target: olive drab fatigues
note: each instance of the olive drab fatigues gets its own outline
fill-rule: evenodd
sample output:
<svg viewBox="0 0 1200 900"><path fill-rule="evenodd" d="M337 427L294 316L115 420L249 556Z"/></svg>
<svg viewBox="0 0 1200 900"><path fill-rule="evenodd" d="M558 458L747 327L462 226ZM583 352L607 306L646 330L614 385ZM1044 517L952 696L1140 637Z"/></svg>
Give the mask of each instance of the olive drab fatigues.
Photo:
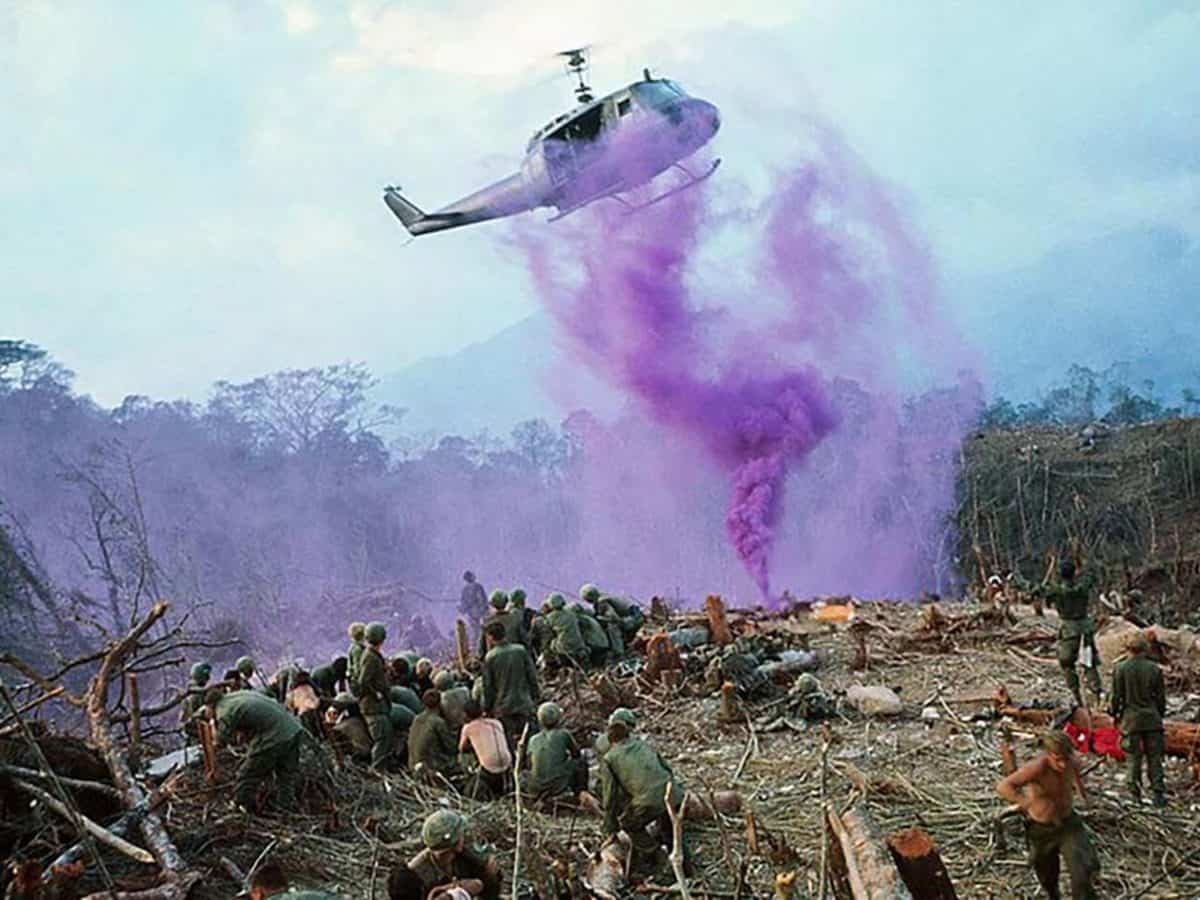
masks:
<svg viewBox="0 0 1200 900"><path fill-rule="evenodd" d="M366 649L366 642L358 641L352 641L347 652L347 680L352 692L356 689L358 678L359 669L362 657Z"/></svg>
<svg viewBox="0 0 1200 900"><path fill-rule="evenodd" d="M505 626L506 639L512 639L508 637L509 622L508 613L502 610L494 610L482 620L480 627L480 632L478 644L478 655L480 659L484 658L488 652L486 631L489 625L494 622L498 622Z"/></svg>
<svg viewBox="0 0 1200 900"><path fill-rule="evenodd" d="M1068 582L1064 581L1053 583L1044 587L1035 588L1034 593L1044 598L1057 609L1060 619L1057 654L1059 663L1071 692L1078 697L1080 685L1076 667L1079 658L1081 644L1090 650L1091 665L1085 668L1089 688L1097 695L1102 693L1099 669L1100 660L1095 643L1095 625L1088 613L1089 599L1094 586L1094 580L1090 574L1083 574Z"/></svg>
<svg viewBox="0 0 1200 900"><path fill-rule="evenodd" d="M199 741L199 731L194 717L204 705L204 696L207 688L194 681L189 681L184 699L181 704L180 717L186 739L192 741Z"/></svg>
<svg viewBox="0 0 1200 900"><path fill-rule="evenodd" d="M436 710L426 710L416 716L409 728L408 739L408 768L414 772L419 764L423 764L432 771L448 776L456 773L458 768L458 751L457 742L447 722Z"/></svg>
<svg viewBox="0 0 1200 900"><path fill-rule="evenodd" d="M588 648L592 664L603 665L608 656L610 646L608 636L604 628L592 613L579 606L575 605L570 608L576 617L583 639Z"/></svg>
<svg viewBox="0 0 1200 900"><path fill-rule="evenodd" d="M550 662L555 666L586 665L589 660L589 649L583 637L577 616L571 611L564 609L558 609L541 616L542 643Z"/></svg>
<svg viewBox="0 0 1200 900"><path fill-rule="evenodd" d="M556 727L538 733L530 739L528 752L530 760L529 790L535 797L548 798L569 792L576 793L586 790L588 772L586 763L580 758L578 749L571 734L563 728Z"/></svg>
<svg viewBox="0 0 1200 900"><path fill-rule="evenodd" d="M373 742L371 766L378 768L386 765L392 755L394 738L390 715L390 696L385 662L379 650L369 644L361 656L357 680L359 705Z"/></svg>
<svg viewBox="0 0 1200 900"><path fill-rule="evenodd" d="M235 801L248 810L254 809L257 792L261 783L273 773L276 777L281 807L286 808L294 804L296 783L300 769L300 748L304 732L301 723L280 705L258 693L245 691L226 694L216 704L216 722L218 737L227 744L237 732L243 732L250 736L247 755L238 770L235 783Z"/></svg>
<svg viewBox="0 0 1200 900"><path fill-rule="evenodd" d="M1051 900L1058 900L1061 896L1059 889L1060 857L1066 862L1072 900L1099 900L1094 881L1099 872L1099 859L1081 818L1072 811L1064 821L1056 825L1044 824L1026 820L1025 825L1030 862L1041 885Z"/></svg>
<svg viewBox="0 0 1200 900"><path fill-rule="evenodd" d="M1112 714L1119 720L1122 737L1122 748L1127 755L1129 789L1140 797L1143 757L1148 764L1150 785L1157 799L1163 797L1165 792L1163 770L1164 741L1163 720L1165 713L1165 687L1162 672L1158 665L1142 654L1117 663L1112 680Z"/></svg>
<svg viewBox="0 0 1200 900"><path fill-rule="evenodd" d="M435 887L449 884L455 880L476 879L481 880L484 886L481 896L484 900L499 900L501 888L500 880L487 875L487 858L468 843L463 850L455 854L445 866L441 865L432 850L424 849L406 864L421 880L425 896Z"/></svg>
<svg viewBox="0 0 1200 900"><path fill-rule="evenodd" d="M467 622L474 623L480 621L485 614L489 604L485 589L478 581L465 583L460 595L460 600L458 610Z"/></svg>
<svg viewBox="0 0 1200 900"><path fill-rule="evenodd" d="M325 698L333 698L338 692L338 678L331 664L314 668L310 674L310 682L321 696Z"/></svg>
<svg viewBox="0 0 1200 900"><path fill-rule="evenodd" d="M610 748L601 761L605 774L601 779L604 832L611 835L622 829L630 836L632 844L631 868L643 871L654 865L660 843L646 831L648 826L658 821L661 833L670 834L671 826L665 804L666 787L671 784L671 803L677 807L682 801L684 791L674 779L672 769L652 746L636 736L631 736ZM688 843L684 841L685 860L689 858Z"/></svg>
<svg viewBox="0 0 1200 900"><path fill-rule="evenodd" d="M389 696L393 705L400 705L405 707L412 711L414 715L419 714L424 708L420 698L413 689L402 685L392 685L389 690Z"/></svg>
<svg viewBox="0 0 1200 900"><path fill-rule="evenodd" d="M541 696L536 669L529 651L521 644L503 644L493 648L484 659L482 675L483 689L483 709L502 722L511 745L516 746L527 724L532 732L536 731L534 716Z"/></svg>

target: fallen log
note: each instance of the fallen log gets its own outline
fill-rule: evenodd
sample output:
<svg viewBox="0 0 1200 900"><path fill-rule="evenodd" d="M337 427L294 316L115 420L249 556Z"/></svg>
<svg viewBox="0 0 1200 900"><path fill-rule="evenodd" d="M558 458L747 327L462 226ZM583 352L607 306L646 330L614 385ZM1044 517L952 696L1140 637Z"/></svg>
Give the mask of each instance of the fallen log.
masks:
<svg viewBox="0 0 1200 900"><path fill-rule="evenodd" d="M80 825L99 842L141 863L150 864L155 863L155 857L144 849L132 844L80 813L73 814L65 805L45 791L26 782L13 778L12 783L17 790L34 797L47 808L74 825L77 818Z"/></svg>
<svg viewBox="0 0 1200 900"><path fill-rule="evenodd" d="M149 808L149 798L134 776L126 756L118 745L112 730L107 708L108 687L113 676L118 674L126 657L136 649L138 642L167 612L169 604L160 600L131 631L107 649L86 693L86 707L93 743L111 771L114 784L128 808L147 810L138 823L143 838L162 870L167 882L146 899L183 900L199 875L189 871L159 816Z"/></svg>
<svg viewBox="0 0 1200 900"><path fill-rule="evenodd" d="M832 866L840 877L837 882L846 886L848 900L915 900L903 881L880 832L864 806L857 806L840 815L830 809L827 815L827 826L832 833L836 852L831 855Z"/></svg>
<svg viewBox="0 0 1200 900"><path fill-rule="evenodd" d="M53 776L45 772L14 765L0 765L0 775L35 781L52 781L54 777L63 785L78 790L88 790L104 794L115 799L119 799L120 795L112 785L102 783L94 781L71 778L59 775Z"/></svg>
<svg viewBox="0 0 1200 900"><path fill-rule="evenodd" d="M887 843L900 876L912 894L914 900L957 900L957 895L941 858L932 839L922 829L914 827L894 834L887 839Z"/></svg>

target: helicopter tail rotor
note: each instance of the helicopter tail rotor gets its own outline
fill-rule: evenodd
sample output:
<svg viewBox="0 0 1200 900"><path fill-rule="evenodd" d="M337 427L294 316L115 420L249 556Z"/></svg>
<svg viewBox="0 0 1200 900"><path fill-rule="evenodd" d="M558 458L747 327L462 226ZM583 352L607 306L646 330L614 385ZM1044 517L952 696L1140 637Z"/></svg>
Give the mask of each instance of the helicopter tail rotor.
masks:
<svg viewBox="0 0 1200 900"><path fill-rule="evenodd" d="M426 218L426 213L402 195L399 188L394 186L386 186L383 197L384 202L410 233L413 233L413 227Z"/></svg>

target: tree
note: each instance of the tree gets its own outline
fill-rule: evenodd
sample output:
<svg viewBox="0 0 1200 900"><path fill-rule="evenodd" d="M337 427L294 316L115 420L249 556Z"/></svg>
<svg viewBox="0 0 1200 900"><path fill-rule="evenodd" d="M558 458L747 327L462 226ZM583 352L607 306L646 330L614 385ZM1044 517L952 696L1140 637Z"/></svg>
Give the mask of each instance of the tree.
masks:
<svg viewBox="0 0 1200 900"><path fill-rule="evenodd" d="M255 450L273 450L289 454L307 454L322 446L346 446L381 425L398 423L404 411L396 407L370 403L367 392L377 383L363 364L343 363L326 367L280 371L243 383L217 382L208 410L215 424L242 428Z"/></svg>

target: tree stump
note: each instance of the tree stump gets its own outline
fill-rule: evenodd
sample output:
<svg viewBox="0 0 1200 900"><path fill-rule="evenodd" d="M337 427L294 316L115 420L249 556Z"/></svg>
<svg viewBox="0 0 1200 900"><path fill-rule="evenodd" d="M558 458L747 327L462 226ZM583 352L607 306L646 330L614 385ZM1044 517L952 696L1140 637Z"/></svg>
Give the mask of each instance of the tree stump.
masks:
<svg viewBox="0 0 1200 900"><path fill-rule="evenodd" d="M919 828L914 827L889 836L887 843L902 879L915 900L957 900L957 895L941 858L931 838Z"/></svg>
<svg viewBox="0 0 1200 900"><path fill-rule="evenodd" d="M708 620L709 630L713 642L719 645L726 645L732 643L734 639L728 620L725 606L721 597L717 595L709 595L705 602L705 612Z"/></svg>

